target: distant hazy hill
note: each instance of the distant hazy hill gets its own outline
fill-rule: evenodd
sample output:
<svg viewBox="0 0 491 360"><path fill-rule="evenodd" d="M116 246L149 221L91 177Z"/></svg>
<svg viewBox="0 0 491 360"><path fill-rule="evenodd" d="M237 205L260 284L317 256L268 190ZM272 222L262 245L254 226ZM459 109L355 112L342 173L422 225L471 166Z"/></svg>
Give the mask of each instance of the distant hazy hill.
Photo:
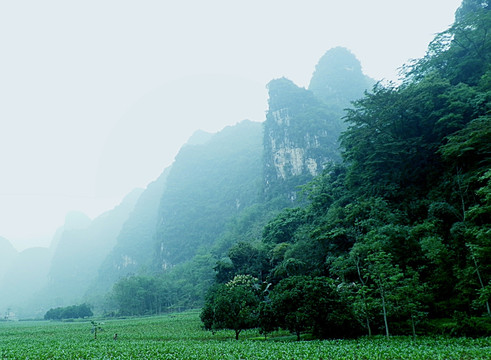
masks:
<svg viewBox="0 0 491 360"><path fill-rule="evenodd" d="M317 64L309 85L308 89L314 93L318 98L333 109L337 108L340 110L350 106L351 101L361 98L366 90L370 90L376 81L363 74L361 64L357 58L348 49L341 47L337 47L327 51L321 58Z"/></svg>
<svg viewBox="0 0 491 360"><path fill-rule="evenodd" d="M10 267L0 291L7 293L10 306L21 316L35 317L42 317L48 308L60 306L65 306L81 302L83 295L94 278L100 265L114 245L123 223L132 209L141 191L135 191L126 197L119 206L101 215L92 221L82 213L71 213L67 215L65 224L56 234L51 249L43 248L29 249L19 254L14 263Z"/></svg>
<svg viewBox="0 0 491 360"><path fill-rule="evenodd" d="M0 283L0 308L6 309L10 307L17 315L26 316L34 316L39 315L39 304L32 306L27 301L34 293L42 289L47 281L47 276L49 269L50 251L46 248L30 248L19 253L14 258L4 275L3 279Z"/></svg>
<svg viewBox="0 0 491 360"><path fill-rule="evenodd" d="M133 210L129 215L116 239L116 243L112 249L107 255L98 270L97 276L94 278L86 296L89 299L102 295L109 291L114 283L121 278L129 275L138 273L152 266L152 262L154 258L156 250L155 237L158 209L160 205L160 200L164 190L169 169L166 169L158 179L148 185L137 201Z"/></svg>
<svg viewBox="0 0 491 360"><path fill-rule="evenodd" d="M0 283L2 282L3 276L5 272L16 256L17 255L17 251L16 250L8 240L2 237L0 237Z"/></svg>
<svg viewBox="0 0 491 360"><path fill-rule="evenodd" d="M264 223L280 210L296 201L298 186L304 184L322 171L326 163L340 160L338 137L344 127L342 119L344 108L374 82L362 74L358 60L347 49L337 48L327 52L317 66L308 90L297 86L285 77L269 82L269 107L265 124L245 120L214 134L197 131L181 149L170 167L143 191L131 194L117 207L92 221L83 215L74 213L67 217L66 223L56 234L50 250L37 250L37 256L19 255L7 271L8 279L0 289L11 292L10 300L20 296L33 299L29 306L31 313L41 316L42 309L87 301L100 305L105 294L112 289L113 284L131 275L164 276L170 304L184 304L188 306L200 301L213 276L212 269L217 260L225 256L229 248L238 241L256 241L260 239ZM9 246L0 239L0 250Z"/></svg>

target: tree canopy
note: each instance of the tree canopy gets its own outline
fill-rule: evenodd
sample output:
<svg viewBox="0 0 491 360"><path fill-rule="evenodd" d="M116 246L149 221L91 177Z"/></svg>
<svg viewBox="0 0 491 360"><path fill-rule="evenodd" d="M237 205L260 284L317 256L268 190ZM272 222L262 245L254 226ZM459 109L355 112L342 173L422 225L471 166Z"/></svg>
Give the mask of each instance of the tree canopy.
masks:
<svg viewBox="0 0 491 360"><path fill-rule="evenodd" d="M402 84L378 84L348 109L344 119L348 125L341 137L343 163L330 165L302 189L308 201L294 208L284 210L264 226L261 242L254 245L254 255L264 260L258 263L245 257L231 258L228 277L249 272L260 275L269 290L253 313L264 315L256 324L270 330L278 326L289 330L300 338L301 333L309 332L321 337L352 336L363 331L370 334L419 333L431 331L427 321L438 318L454 318L451 334L462 334L469 317L486 319L490 317L491 255L491 70L490 15L488 2L465 0L457 13L455 23L446 31L436 36L424 58L407 65ZM312 95L299 92L283 81L294 101L304 101ZM489 327L474 324L472 335L489 334ZM230 254L243 253L245 246L239 243L230 249ZM277 106L279 101L271 91L270 106ZM329 325L342 329L336 333L329 332ZM213 306L214 299L208 297L207 306Z"/></svg>

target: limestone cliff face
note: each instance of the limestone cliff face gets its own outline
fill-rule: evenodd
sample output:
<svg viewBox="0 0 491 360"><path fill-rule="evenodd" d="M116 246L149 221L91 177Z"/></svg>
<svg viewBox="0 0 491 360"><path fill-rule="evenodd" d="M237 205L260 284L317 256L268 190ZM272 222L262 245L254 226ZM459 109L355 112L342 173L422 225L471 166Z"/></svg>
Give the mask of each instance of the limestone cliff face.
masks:
<svg viewBox="0 0 491 360"><path fill-rule="evenodd" d="M337 159L336 156L330 156L330 154L320 155L312 150L321 148L328 135L327 131L322 131L316 134L306 133L302 137L298 137L288 131L290 124L290 117L288 114L288 109L284 109L273 112L272 115L277 126L284 126L283 137L278 137L278 135L270 131L267 137L277 178L285 180L291 176L298 176L307 173L313 176L318 175L323 168L326 162ZM336 146L332 141L329 145Z"/></svg>
<svg viewBox="0 0 491 360"><path fill-rule="evenodd" d="M291 199L295 198L297 186L304 184L323 170L329 162L341 161L338 139L341 133L347 127L342 120L345 108L350 107L350 102L363 96L364 91L373 85L374 81L362 73L361 64L349 50L339 47L330 50L321 58L314 71L308 90L299 87L289 80L284 78L271 81L268 85L269 95L269 109L264 126L264 170L265 192L270 198L284 193Z"/></svg>
<svg viewBox="0 0 491 360"><path fill-rule="evenodd" d="M264 171L266 192L274 194L278 191L289 194L290 198L295 197L295 187L307 181L320 173L328 163L340 160L337 139L341 129L340 120L335 117L326 105L316 98L312 92L298 87L289 80L282 78L268 83L269 97L269 109L264 126L265 171Z"/></svg>

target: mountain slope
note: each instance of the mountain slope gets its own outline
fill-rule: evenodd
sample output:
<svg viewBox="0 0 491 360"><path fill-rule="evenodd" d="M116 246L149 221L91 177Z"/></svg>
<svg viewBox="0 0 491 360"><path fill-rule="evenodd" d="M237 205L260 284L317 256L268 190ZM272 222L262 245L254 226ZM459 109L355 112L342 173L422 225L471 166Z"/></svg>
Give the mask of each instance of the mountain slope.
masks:
<svg viewBox="0 0 491 360"><path fill-rule="evenodd" d="M363 74L361 64L357 58L348 49L341 47L337 47L327 51L321 58L316 66L309 85L308 89L314 93L319 99L332 108L336 108L340 111L349 106L351 101L361 98L366 90L370 90L376 81Z"/></svg>
<svg viewBox="0 0 491 360"><path fill-rule="evenodd" d="M160 205L160 199L164 190L168 173L171 168L167 168L158 179L148 185L136 203L134 208L123 225L120 232L117 237L116 244L104 260L98 270L98 273L87 292L86 297L90 299L96 296L105 294L117 280L126 276L140 272L152 266L152 262L156 250L155 241L155 233L157 222L158 209Z"/></svg>
<svg viewBox="0 0 491 360"><path fill-rule="evenodd" d="M0 282L2 281L4 274L7 270L9 266L17 255L17 252L10 242L6 239L2 237L0 237Z"/></svg>
<svg viewBox="0 0 491 360"><path fill-rule="evenodd" d="M43 303L45 307L65 306L82 301L83 296L95 277L102 262L114 246L118 235L124 222L128 217L141 193L141 190L135 190L127 196L120 205L96 218L92 221L83 214L70 214L67 219L59 238L50 263L49 274L49 280L43 290L34 296L33 302Z"/></svg>
<svg viewBox="0 0 491 360"><path fill-rule="evenodd" d="M168 176L166 188L162 196L158 222L157 239L158 252L155 269L164 269L192 258L200 248L209 248L224 229L225 224L244 209L258 201L262 155L261 136L262 124L249 121L244 121L236 125L228 127L216 134L205 144L184 146L176 157Z"/></svg>
<svg viewBox="0 0 491 360"><path fill-rule="evenodd" d="M50 253L48 249L38 247L27 249L21 252L14 258L4 276L3 281L0 281L0 308L5 309L9 308L17 315L23 317L42 316L42 310L39 302L34 305L29 304L28 300L35 292L40 291L47 281L50 261Z"/></svg>
<svg viewBox="0 0 491 360"><path fill-rule="evenodd" d="M314 176L321 172L326 163L340 160L337 139L341 131L340 120L327 106L314 96L312 92L297 86L288 79L283 78L271 81L268 85L269 95L269 108L264 126L264 182L267 196L285 195L294 200L298 185L304 184Z"/></svg>

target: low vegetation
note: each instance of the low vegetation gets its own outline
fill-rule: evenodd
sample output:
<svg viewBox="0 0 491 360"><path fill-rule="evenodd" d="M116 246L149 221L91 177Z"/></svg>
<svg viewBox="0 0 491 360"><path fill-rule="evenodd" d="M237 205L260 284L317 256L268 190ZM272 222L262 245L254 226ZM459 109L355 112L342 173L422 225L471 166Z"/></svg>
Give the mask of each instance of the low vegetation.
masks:
<svg viewBox="0 0 491 360"><path fill-rule="evenodd" d="M230 340L234 338L234 331L224 330L213 333L204 331L197 312L187 312L156 317L104 320L104 331L99 332L96 341L91 330L93 324L89 321L63 322L0 322L0 359L113 359L265 359L460 359L488 359L491 352L491 338L469 338L419 337L415 340L409 337L392 337L389 341L382 337L364 337L354 340L296 341L296 337L283 332L273 332L266 340L256 329L242 332L240 341Z"/></svg>

